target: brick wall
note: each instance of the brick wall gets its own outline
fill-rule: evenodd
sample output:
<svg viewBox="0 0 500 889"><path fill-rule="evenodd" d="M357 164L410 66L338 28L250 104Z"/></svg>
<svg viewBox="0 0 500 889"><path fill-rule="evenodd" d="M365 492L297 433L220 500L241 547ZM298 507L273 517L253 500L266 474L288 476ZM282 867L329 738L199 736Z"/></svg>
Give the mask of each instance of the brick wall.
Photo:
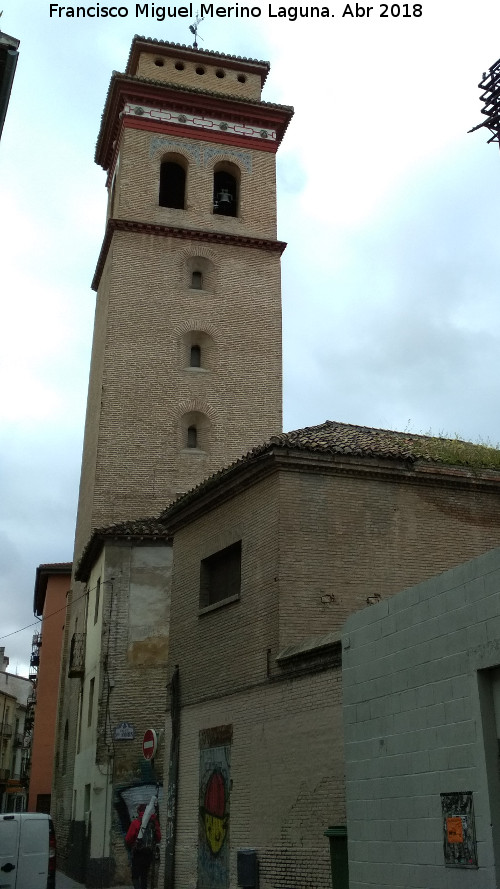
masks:
<svg viewBox="0 0 500 889"><path fill-rule="evenodd" d="M276 190L275 157L273 152L257 150L250 141L248 147L240 148L196 139L167 135L155 135L148 131L125 128L121 141L114 208L114 217L241 235L272 239L276 238ZM184 158L187 166L185 210L174 209L158 205L161 160L168 154L174 154ZM240 175L238 217L213 215L213 173L215 165L222 161L232 163ZM230 255L231 249L222 252Z"/></svg>
<svg viewBox="0 0 500 889"><path fill-rule="evenodd" d="M248 764L241 769L238 803L231 797L231 832L234 819L236 834L230 832L232 862L238 845L258 847L264 887L321 887L327 884L327 866L312 838L321 830L306 826L307 818L323 820L323 828L343 821L344 773L341 745L336 733L340 720L339 677L334 692L327 684L334 681L335 667L298 658L295 662L299 675L293 675L291 661L275 661L278 653L311 637L319 643L328 633L339 632L347 614L366 607L368 597L390 597L403 585L460 562L466 554L482 553L500 540L500 503L489 481L445 469L434 472L366 460L318 461L313 456L283 465L273 473L240 487L233 476L223 497L220 483L218 505L208 506L175 532L170 641L169 676L177 663L180 671L182 710L177 861L180 886L196 885L197 729L225 723L234 725L231 764L244 735L260 731L267 748L269 796L259 811L253 792L260 784ZM200 608L200 561L241 539L241 597L207 610ZM287 769L295 776L300 763L311 779L303 784L309 814L286 797ZM267 727L263 712L274 712L278 725L290 708L290 719L280 744ZM329 746L339 754L325 766L324 750ZM255 742L247 757L259 763L260 750ZM235 826L240 823L248 831L248 842ZM320 802L323 786L332 806ZM307 681L301 671L310 669Z"/></svg>
<svg viewBox="0 0 500 889"><path fill-rule="evenodd" d="M113 217L186 229L184 239L133 232L115 232L104 264L97 297L74 556L76 566L93 527L159 512L174 498L281 428L281 305L279 252L227 243L202 242L189 238L189 229L270 239L276 238L275 158L273 152L258 150L254 144L241 148L125 128L121 142L112 209ZM69 829L73 796L73 772L80 680L67 678L68 648L77 621L80 632L85 619L85 587L74 582L70 599L61 674L61 704L57 738L61 750L66 723L69 731L67 769L56 771L54 804L63 866L72 868ZM183 157L187 165L186 209L181 211L158 206L160 163L171 151ZM213 215L213 174L216 163L234 164L239 172L239 210L236 218ZM125 664L123 676L128 679L127 705L133 713L147 713L141 664ZM156 695L165 676L164 649L156 651L156 663L148 667ZM140 75L157 77L166 70L154 65L155 52L141 56ZM200 423L200 448L186 448L186 430L193 417ZM119 664L128 650L121 636L127 627L117 616L115 662ZM257 75L250 74L245 84L239 84L236 94L257 99ZM223 93L229 88L234 74L228 69L226 78L215 77L215 62L202 81L217 80ZM189 346L201 345L201 369L188 367ZM203 274L203 290L191 289L191 273L200 269ZM131 775L132 763L121 761L119 753L115 768ZM116 861L123 859L122 836L117 836L116 845ZM187 63L184 78L203 79Z"/></svg>
<svg viewBox="0 0 500 889"><path fill-rule="evenodd" d="M333 670L271 685L263 681L247 692L184 707L182 712L180 742L179 807L176 852L176 884L186 889L195 889L197 882L197 858L199 825L199 730L224 724L232 724L229 848L230 886L236 886L237 849L256 849L260 865L260 888L268 889L331 889L329 846L323 833L329 824L345 821L343 789L338 777L342 772L342 743L340 670ZM224 644L219 648L220 672L227 670ZM181 666L180 677L182 695L183 671Z"/></svg>
<svg viewBox="0 0 500 889"><path fill-rule="evenodd" d="M369 889L383 885L388 889L470 887L488 888L499 884L499 800L498 756L500 679L497 667L500 663L500 550L496 549L348 618L343 633L343 679L350 873L350 889ZM473 791L479 870L444 867L443 824L440 793Z"/></svg>
<svg viewBox="0 0 500 889"><path fill-rule="evenodd" d="M226 66L222 60L221 64L208 63L203 59L199 62L186 61L182 60L184 67L181 71L175 68L175 63L181 61L173 56L169 57L148 52L144 52L140 54L137 70L138 76L182 87L196 88L247 99L256 100L260 99L261 89L261 79L259 75L233 69ZM197 74L196 68L204 69L204 74ZM218 77L215 72L224 72L224 77ZM162 61L163 65L159 66L156 61ZM237 78L243 76L244 82Z"/></svg>
<svg viewBox="0 0 500 889"><path fill-rule="evenodd" d="M339 630L349 614L366 606L369 597L387 597L409 584L415 583L482 553L500 543L500 503L497 492L464 473L451 481L448 469L439 477L429 478L418 470L371 473L369 460L364 462L365 472L356 472L354 463L345 466L346 472L336 471L333 463L329 475L320 472L280 473L280 647L296 643L303 638L305 626L311 634Z"/></svg>

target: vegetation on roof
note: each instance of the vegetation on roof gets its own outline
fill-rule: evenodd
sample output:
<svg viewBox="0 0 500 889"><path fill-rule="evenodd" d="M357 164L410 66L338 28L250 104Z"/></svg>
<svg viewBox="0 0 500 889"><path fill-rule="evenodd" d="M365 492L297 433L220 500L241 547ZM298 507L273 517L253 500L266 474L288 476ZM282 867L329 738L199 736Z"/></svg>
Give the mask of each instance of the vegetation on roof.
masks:
<svg viewBox="0 0 500 889"><path fill-rule="evenodd" d="M451 438L424 436L419 436L414 438L415 452L415 457L437 462L447 465L460 466L466 466L476 470L485 469L500 470L500 448L489 443L464 441L457 437Z"/></svg>

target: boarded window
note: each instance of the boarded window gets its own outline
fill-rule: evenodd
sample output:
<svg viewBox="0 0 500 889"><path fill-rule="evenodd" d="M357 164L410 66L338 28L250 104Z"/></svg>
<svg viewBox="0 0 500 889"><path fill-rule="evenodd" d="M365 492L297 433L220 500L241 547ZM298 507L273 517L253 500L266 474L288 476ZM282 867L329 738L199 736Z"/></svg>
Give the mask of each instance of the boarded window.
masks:
<svg viewBox="0 0 500 889"><path fill-rule="evenodd" d="M240 596L241 582L241 540L206 558L201 561L200 570L200 608L206 607L236 596Z"/></svg>

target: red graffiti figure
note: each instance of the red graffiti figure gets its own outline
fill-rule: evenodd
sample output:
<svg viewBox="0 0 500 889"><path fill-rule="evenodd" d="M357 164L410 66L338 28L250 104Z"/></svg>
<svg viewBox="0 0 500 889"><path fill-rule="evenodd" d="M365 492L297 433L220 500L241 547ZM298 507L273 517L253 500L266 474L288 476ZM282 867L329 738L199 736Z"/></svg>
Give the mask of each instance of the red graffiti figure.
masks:
<svg viewBox="0 0 500 889"><path fill-rule="evenodd" d="M226 790L223 776L220 771L216 770L211 774L206 786L204 800L203 815L206 839L210 849L213 855L217 855L220 851L225 839L227 831L228 816L225 814L226 802Z"/></svg>

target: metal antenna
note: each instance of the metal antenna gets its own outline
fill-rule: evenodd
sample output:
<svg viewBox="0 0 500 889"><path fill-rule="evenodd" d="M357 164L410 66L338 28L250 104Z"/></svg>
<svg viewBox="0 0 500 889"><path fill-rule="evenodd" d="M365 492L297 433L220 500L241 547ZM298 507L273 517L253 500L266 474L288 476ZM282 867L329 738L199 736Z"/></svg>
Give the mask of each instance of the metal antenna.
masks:
<svg viewBox="0 0 500 889"><path fill-rule="evenodd" d="M194 39L193 48L198 49L197 39L198 37L198 30L199 24L203 21L203 17L199 17L199 10L196 15L196 19L194 24L190 25L189 28L190 32L194 35ZM200 39L204 39L201 36Z"/></svg>

